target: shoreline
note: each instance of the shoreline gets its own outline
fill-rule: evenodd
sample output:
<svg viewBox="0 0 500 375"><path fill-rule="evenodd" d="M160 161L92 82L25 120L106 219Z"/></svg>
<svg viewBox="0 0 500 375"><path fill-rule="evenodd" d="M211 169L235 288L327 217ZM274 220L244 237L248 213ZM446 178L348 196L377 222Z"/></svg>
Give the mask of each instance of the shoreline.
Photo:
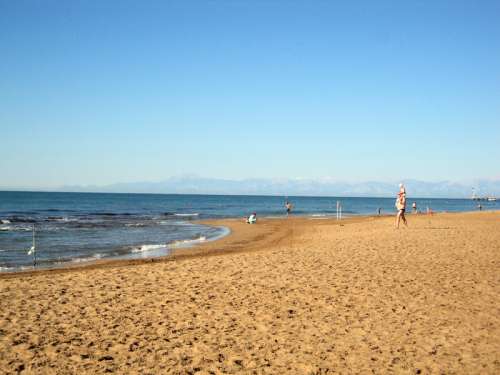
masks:
<svg viewBox="0 0 500 375"><path fill-rule="evenodd" d="M311 215L299 215L288 217L266 217L258 219L258 224L246 224L243 218L205 219L193 221L196 223L213 227L221 227L228 230L227 234L205 242L199 242L187 247L170 248L170 254L166 255L131 259L121 258L108 258L92 260L84 262L49 268L30 269L15 271L0 272L0 279L29 277L44 274L52 274L90 270L106 268L126 267L151 263L159 263L177 261L196 257L215 256L229 253L248 252L267 245L267 236L274 240L281 240L290 234L290 227L297 229L293 223L300 224L310 221L320 224L337 225L341 226L362 221L367 221L394 218L393 214L384 214L382 215L350 215L340 220L330 216L322 217L315 217ZM431 217L436 217L440 215L456 215L480 213L476 211L469 211L467 212L447 212L433 213ZM418 217L428 217L425 213L407 214L410 219L414 215ZM483 213L500 213L500 211L483 211ZM270 231L276 232L271 236Z"/></svg>
<svg viewBox="0 0 500 375"><path fill-rule="evenodd" d="M125 267L153 263L169 262L198 257L221 255L229 253L245 252L266 245L267 236L274 240L281 238L279 237L289 234L280 232L288 227L282 225L312 220L319 222L335 222L341 225L375 218L379 216L361 215L357 216L351 216L338 221L333 217L317 218L305 216L259 218L257 224L246 224L243 218L205 219L195 221L196 223L213 227L222 227L228 230L227 234L205 242L200 242L188 247L171 248L168 255L135 259L111 258L99 259L49 268L29 269L16 271L0 272L0 279L29 277L44 274L53 274L82 271L106 268ZM389 215L379 217L379 218L388 217Z"/></svg>

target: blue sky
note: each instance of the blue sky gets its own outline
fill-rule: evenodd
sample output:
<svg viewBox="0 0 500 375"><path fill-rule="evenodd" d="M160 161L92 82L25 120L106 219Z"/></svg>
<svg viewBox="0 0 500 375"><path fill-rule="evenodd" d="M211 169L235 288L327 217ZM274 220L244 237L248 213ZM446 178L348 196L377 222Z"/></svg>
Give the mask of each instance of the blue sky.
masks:
<svg viewBox="0 0 500 375"><path fill-rule="evenodd" d="M276 177L333 178L344 181L418 179L434 181L500 177L500 1L440 1L390 2L272 1L0 1L0 186L48 187L69 184L105 184L136 181L158 181L174 175L193 174L219 178Z"/></svg>

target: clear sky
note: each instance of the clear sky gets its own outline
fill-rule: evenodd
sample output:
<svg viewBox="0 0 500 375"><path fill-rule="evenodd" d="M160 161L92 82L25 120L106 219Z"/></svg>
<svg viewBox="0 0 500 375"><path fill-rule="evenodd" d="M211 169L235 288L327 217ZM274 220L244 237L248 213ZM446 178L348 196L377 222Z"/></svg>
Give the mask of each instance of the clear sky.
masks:
<svg viewBox="0 0 500 375"><path fill-rule="evenodd" d="M430 180L461 180L479 177L500 178L500 1L253 1L0 1L0 186L42 187L69 184L104 184L134 181L157 181L175 175L189 174L236 179L251 177L330 177L347 181L415 179Z"/></svg>

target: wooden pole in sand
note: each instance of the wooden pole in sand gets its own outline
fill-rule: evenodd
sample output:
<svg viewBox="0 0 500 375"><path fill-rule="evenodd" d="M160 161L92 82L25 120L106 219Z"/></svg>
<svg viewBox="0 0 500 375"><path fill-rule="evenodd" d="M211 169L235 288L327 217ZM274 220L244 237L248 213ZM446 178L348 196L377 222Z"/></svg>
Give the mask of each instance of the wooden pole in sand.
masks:
<svg viewBox="0 0 500 375"><path fill-rule="evenodd" d="M33 266L35 269L36 265L36 248L35 231L35 224L33 224L33 246L34 262Z"/></svg>
<svg viewBox="0 0 500 375"><path fill-rule="evenodd" d="M32 239L32 247L28 250L27 254L29 255L33 255L33 268L37 267L36 266L36 249L35 230L35 224L33 224Z"/></svg>

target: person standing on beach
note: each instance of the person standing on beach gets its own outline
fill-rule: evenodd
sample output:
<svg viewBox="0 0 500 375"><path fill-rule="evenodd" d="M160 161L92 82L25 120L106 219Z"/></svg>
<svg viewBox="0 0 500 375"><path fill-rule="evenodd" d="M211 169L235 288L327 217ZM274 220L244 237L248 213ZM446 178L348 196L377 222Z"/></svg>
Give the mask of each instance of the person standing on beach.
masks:
<svg viewBox="0 0 500 375"><path fill-rule="evenodd" d="M413 202L412 206L413 212L413 213L417 213L417 206L416 202Z"/></svg>
<svg viewBox="0 0 500 375"><path fill-rule="evenodd" d="M397 210L396 223L395 225L396 229L399 229L399 225L401 218L406 227L407 226L408 226L405 216L406 202L406 193L405 188L403 184L400 184L400 190L397 197L395 205Z"/></svg>
<svg viewBox="0 0 500 375"><path fill-rule="evenodd" d="M290 213L292 208L292 204L287 200L285 203L286 213L287 217L288 217Z"/></svg>

